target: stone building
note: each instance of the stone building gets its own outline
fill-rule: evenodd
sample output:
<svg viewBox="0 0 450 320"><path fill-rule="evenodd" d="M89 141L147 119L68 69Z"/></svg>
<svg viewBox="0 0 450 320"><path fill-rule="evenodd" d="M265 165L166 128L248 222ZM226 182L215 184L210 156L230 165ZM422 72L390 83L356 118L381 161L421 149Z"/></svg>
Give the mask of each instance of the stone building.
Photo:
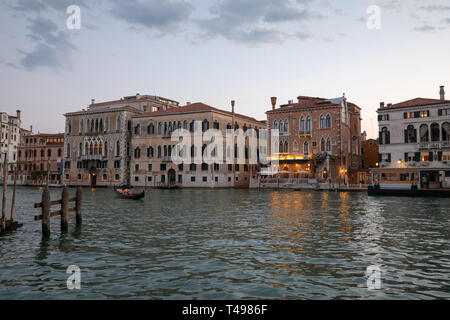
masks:
<svg viewBox="0 0 450 320"><path fill-rule="evenodd" d="M20 142L21 110L16 110L16 116L11 116L4 112L0 112L1 131L0 150L0 176L3 181L4 164L6 155L7 155L8 163L13 163L17 161L17 149Z"/></svg>
<svg viewBox="0 0 450 320"><path fill-rule="evenodd" d="M418 98L394 104L386 104L382 101L378 110L379 136L379 167L383 169L392 169L419 168L421 176L431 183L439 184L445 179L450 186L450 100L446 100L444 86L441 86L439 93L440 99Z"/></svg>
<svg viewBox="0 0 450 320"><path fill-rule="evenodd" d="M279 165L267 172L276 173L276 177L287 178L302 178L309 183L348 183L348 177L349 170L358 170L361 165L361 109L356 105L346 100L345 96L334 99L328 99L303 96L299 96L297 102L290 101L276 109L276 97L272 98L272 110L266 112L269 129L279 129L279 139L278 150L271 150L271 155L279 158Z"/></svg>
<svg viewBox="0 0 450 320"><path fill-rule="evenodd" d="M234 112L234 103L232 103L232 111L221 110L202 103L194 103L182 107L136 115L132 116L132 156L130 168L131 172L131 184L135 186L162 187L248 187L251 173L256 171L257 165L249 161L250 150L248 140L244 141L244 145L238 145L236 137L234 143L234 148L226 145L225 140L223 146L223 163L213 163L209 164L202 162L201 156L208 143L203 134L209 129L218 129L224 138L228 129L242 129L242 132L253 132L258 135L259 129L265 129L265 124L253 118ZM191 157L189 163L174 164L171 157L177 143L171 139L172 133L177 129L183 129L188 130L191 137L192 146L186 151ZM201 150L193 145L195 137L200 139ZM237 159L240 151L245 163L241 163ZM234 155L232 160L227 162L226 158L230 156L230 152ZM200 156L200 161L195 161L196 154ZM237 149L237 155L232 151Z"/></svg>
<svg viewBox="0 0 450 320"><path fill-rule="evenodd" d="M135 94L137 95L125 97L119 100L97 103L93 100L87 109L65 114L66 120L64 152L64 165L63 182L69 185L102 186L130 184L129 164L130 160L131 127L131 117L145 112L162 111L178 107L178 102L163 97Z"/></svg>
<svg viewBox="0 0 450 320"><path fill-rule="evenodd" d="M43 133L33 134L32 132L22 129L22 133L21 142L18 148L18 174L17 183L25 185L39 185L46 183L54 185L61 184L62 162L64 146L64 133L49 134ZM10 176L14 175L11 171Z"/></svg>

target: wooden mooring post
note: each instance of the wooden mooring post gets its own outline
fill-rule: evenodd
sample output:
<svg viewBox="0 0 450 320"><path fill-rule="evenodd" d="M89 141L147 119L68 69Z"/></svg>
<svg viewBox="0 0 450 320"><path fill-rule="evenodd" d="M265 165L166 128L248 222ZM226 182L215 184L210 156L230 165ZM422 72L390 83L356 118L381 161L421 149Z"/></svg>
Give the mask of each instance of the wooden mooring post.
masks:
<svg viewBox="0 0 450 320"><path fill-rule="evenodd" d="M64 187L62 191L62 196L61 200L55 200L51 201L50 197L50 193L48 187L46 186L42 194L42 202L38 203L35 203L34 208L41 208L41 215L34 216L34 220L42 220L42 237L50 237L50 218L56 216L61 216L61 232L68 232L68 214L71 212L76 212L76 224L80 225L82 221L81 211L82 203L82 194L81 187L78 187L76 193L76 197L70 199L68 188ZM51 206L61 204L60 210L55 211L51 212ZM75 202L75 207L69 208L69 202Z"/></svg>

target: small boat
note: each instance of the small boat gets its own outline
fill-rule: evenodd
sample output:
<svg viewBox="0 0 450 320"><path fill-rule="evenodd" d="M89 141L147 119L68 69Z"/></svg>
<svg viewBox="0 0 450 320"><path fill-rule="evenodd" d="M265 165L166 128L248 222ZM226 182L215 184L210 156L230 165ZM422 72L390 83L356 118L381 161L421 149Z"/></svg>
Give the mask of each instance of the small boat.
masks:
<svg viewBox="0 0 450 320"><path fill-rule="evenodd" d="M145 195L145 190L144 190L140 193L135 193L128 189L116 189L116 192L119 197L123 199L127 199L136 200L142 199Z"/></svg>

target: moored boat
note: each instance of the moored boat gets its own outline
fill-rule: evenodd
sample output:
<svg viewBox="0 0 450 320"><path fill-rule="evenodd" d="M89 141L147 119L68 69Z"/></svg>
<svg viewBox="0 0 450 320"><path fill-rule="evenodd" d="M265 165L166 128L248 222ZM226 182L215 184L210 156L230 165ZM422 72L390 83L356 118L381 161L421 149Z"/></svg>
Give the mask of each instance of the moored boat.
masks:
<svg viewBox="0 0 450 320"><path fill-rule="evenodd" d="M145 195L145 190L144 190L140 193L135 193L128 189L116 189L116 192L119 197L124 199L137 200L142 199Z"/></svg>

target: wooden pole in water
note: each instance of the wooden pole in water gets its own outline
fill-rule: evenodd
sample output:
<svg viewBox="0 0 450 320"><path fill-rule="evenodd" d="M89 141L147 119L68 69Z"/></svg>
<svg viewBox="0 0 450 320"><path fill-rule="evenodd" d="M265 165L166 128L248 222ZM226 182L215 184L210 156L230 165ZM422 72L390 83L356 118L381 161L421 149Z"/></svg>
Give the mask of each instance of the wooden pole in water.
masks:
<svg viewBox="0 0 450 320"><path fill-rule="evenodd" d="M50 235L50 193L48 187L49 186L46 186L42 194L42 236L45 237L49 237Z"/></svg>
<svg viewBox="0 0 450 320"><path fill-rule="evenodd" d="M17 177L18 172L17 163L15 164L14 177L13 193L12 196L11 213L10 219L11 221L12 222L14 218L15 200L16 195Z"/></svg>
<svg viewBox="0 0 450 320"><path fill-rule="evenodd" d="M69 197L69 192L67 187L64 187L62 192L61 207L61 232L67 232L68 230L68 217Z"/></svg>
<svg viewBox="0 0 450 320"><path fill-rule="evenodd" d="M76 196L76 203L75 207L76 211L76 223L77 225L81 225L82 221L82 190L80 186L77 187Z"/></svg>
<svg viewBox="0 0 450 320"><path fill-rule="evenodd" d="M3 175L3 187L2 206L2 217L1 226L2 232L6 232L6 196L7 186L7 182L8 168L7 170L8 162L8 155L6 151L5 153L5 158L3 166L4 165L3 170L4 168Z"/></svg>

